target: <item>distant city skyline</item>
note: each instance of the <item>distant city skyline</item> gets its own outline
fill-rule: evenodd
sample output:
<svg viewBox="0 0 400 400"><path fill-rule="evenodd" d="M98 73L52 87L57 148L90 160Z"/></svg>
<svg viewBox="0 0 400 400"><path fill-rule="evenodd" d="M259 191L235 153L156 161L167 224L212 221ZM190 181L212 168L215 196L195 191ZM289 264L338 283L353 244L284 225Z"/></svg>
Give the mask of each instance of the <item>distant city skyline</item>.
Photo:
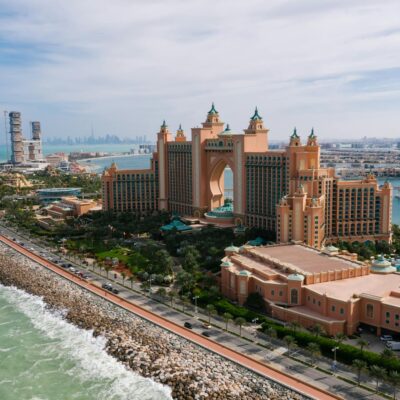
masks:
<svg viewBox="0 0 400 400"><path fill-rule="evenodd" d="M41 120L43 137L89 136L93 127L97 136L104 136L108 133L130 138L143 135L153 142L163 120L175 131L181 122L186 134L203 120L213 100L223 121L229 124L234 132L240 132L247 127L249 117L257 105L273 140L286 140L295 126L304 139L313 126L320 140L371 137L400 137L398 113L400 101L400 3L396 0L379 1L375 0L306 0L301 2L274 0L267 2L257 0L224 2L207 0L186 2L179 0L162 1L90 0L84 2L72 0L61 5L48 0L23 0L8 2L0 0L0 111L20 111L24 117L23 130L26 135L29 121ZM0 142L4 143L4 123L1 123Z"/></svg>

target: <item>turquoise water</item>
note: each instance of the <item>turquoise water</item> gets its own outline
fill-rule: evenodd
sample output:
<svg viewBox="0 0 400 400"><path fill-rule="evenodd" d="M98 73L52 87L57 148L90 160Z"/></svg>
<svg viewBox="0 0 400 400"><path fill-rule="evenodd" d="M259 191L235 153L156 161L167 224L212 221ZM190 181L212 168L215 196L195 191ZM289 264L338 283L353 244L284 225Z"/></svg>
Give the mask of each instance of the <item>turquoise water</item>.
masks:
<svg viewBox="0 0 400 400"><path fill-rule="evenodd" d="M169 390L162 386L129 371L102 350L105 344L104 337L93 338L90 332L79 329L63 320L61 316L46 310L45 305L41 299L14 288L5 287L0 284L0 400L159 400L170 399Z"/></svg>
<svg viewBox="0 0 400 400"><path fill-rule="evenodd" d="M93 151L94 152L129 152L131 148L138 147L133 144L114 144L92 145L81 144L79 145L51 145L43 144L43 153L46 155L57 152L63 152L67 153L80 151L87 152ZM5 162L7 158L6 153L7 155L6 147L3 143L0 146L0 162ZM10 157L10 150L9 155Z"/></svg>

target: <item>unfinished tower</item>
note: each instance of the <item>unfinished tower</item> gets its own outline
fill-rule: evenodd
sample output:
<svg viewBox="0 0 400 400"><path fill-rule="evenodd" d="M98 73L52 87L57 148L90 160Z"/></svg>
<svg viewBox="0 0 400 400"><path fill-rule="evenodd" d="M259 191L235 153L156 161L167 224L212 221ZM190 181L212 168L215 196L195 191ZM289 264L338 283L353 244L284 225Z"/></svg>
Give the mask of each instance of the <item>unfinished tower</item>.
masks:
<svg viewBox="0 0 400 400"><path fill-rule="evenodd" d="M14 164L18 164L23 163L24 159L24 147L21 126L21 113L13 111L9 113L10 132L11 140L11 148L12 152L11 157L11 162Z"/></svg>

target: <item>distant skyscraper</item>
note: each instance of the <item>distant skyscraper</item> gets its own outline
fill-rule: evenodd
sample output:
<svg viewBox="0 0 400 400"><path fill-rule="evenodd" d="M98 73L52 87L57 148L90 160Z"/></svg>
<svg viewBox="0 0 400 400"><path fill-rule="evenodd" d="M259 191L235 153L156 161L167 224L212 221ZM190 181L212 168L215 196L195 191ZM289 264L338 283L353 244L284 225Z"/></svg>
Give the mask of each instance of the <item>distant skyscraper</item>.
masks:
<svg viewBox="0 0 400 400"><path fill-rule="evenodd" d="M43 159L40 122L37 121L31 122L32 139L24 139L22 134L21 121L21 112L9 112L11 142L11 148L12 152L11 157L11 162L14 164L20 164L25 162L38 161Z"/></svg>
<svg viewBox="0 0 400 400"><path fill-rule="evenodd" d="M24 150L22 133L21 124L21 113L13 111L9 113L10 132L11 140L11 152L12 150L11 159L12 164L21 164L24 160Z"/></svg>

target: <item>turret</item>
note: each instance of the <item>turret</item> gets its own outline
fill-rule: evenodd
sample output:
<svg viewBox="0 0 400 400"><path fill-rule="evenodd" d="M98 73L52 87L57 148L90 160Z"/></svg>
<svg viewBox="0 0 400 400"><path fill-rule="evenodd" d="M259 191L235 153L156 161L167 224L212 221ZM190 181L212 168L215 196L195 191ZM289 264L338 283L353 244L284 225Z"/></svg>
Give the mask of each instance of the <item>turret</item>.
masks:
<svg viewBox="0 0 400 400"><path fill-rule="evenodd" d="M270 131L264 127L263 120L261 116L259 115L258 108L256 107L253 115L251 116L249 124L248 129L245 130L245 134L268 133Z"/></svg>
<svg viewBox="0 0 400 400"><path fill-rule="evenodd" d="M297 130L295 126L293 133L290 137L290 141L289 146L299 146L301 145L300 138L297 133Z"/></svg>
<svg viewBox="0 0 400 400"><path fill-rule="evenodd" d="M317 146L317 137L314 133L314 129L312 128L310 135L308 136L307 145L308 146Z"/></svg>
<svg viewBox="0 0 400 400"><path fill-rule="evenodd" d="M184 132L180 124L178 129L176 133L175 140L177 142L186 142L186 137Z"/></svg>
<svg viewBox="0 0 400 400"><path fill-rule="evenodd" d="M212 129L212 133L216 133L217 134L221 132L223 128L224 123L220 120L218 111L216 109L214 103L212 103L212 106L207 115L206 120L203 124L203 128L207 128Z"/></svg>

